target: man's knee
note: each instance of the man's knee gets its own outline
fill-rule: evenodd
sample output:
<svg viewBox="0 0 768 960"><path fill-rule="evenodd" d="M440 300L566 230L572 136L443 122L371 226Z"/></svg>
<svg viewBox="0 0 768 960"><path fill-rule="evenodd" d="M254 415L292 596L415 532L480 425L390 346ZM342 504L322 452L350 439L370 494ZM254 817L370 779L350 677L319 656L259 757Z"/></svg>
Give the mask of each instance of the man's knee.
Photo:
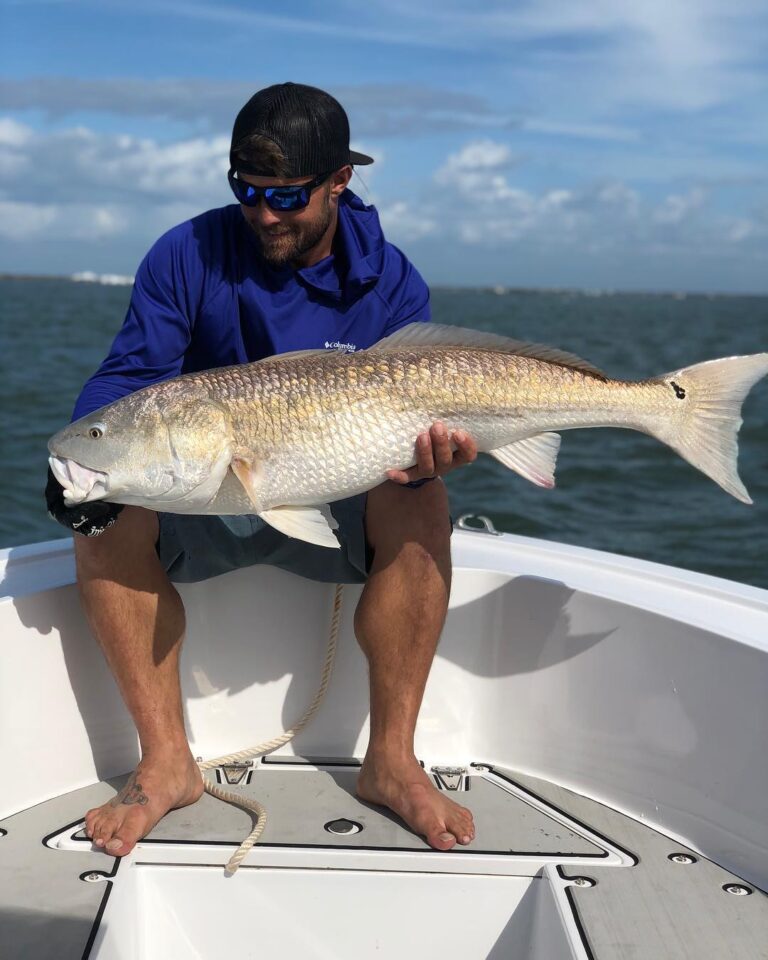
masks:
<svg viewBox="0 0 768 960"><path fill-rule="evenodd" d="M375 549L387 543L394 545L405 544L412 545L418 554L423 552L431 556L449 551L451 529L447 491L442 481L438 479L418 488L409 488L389 481L369 492L366 511L366 529L370 545Z"/></svg>
<svg viewBox="0 0 768 960"><path fill-rule="evenodd" d="M159 524L157 514L153 511L138 507L126 506L118 516L117 521L97 537L87 537L74 534L74 547L78 577L97 572L106 565L146 562L147 557L156 556L155 549L159 533Z"/></svg>

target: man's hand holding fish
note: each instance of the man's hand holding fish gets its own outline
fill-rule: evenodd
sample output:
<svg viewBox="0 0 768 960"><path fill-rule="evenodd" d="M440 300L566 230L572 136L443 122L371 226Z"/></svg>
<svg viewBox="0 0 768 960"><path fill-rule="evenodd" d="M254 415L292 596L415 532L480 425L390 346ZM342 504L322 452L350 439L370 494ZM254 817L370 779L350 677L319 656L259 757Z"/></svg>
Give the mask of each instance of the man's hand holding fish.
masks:
<svg viewBox="0 0 768 960"><path fill-rule="evenodd" d="M387 477L394 482L404 484L417 484L436 477L444 476L456 467L473 462L477 456L477 445L473 439L463 431L458 430L449 435L442 421L436 421L429 430L418 435L416 445L416 465L406 470L389 469L386 473Z"/></svg>

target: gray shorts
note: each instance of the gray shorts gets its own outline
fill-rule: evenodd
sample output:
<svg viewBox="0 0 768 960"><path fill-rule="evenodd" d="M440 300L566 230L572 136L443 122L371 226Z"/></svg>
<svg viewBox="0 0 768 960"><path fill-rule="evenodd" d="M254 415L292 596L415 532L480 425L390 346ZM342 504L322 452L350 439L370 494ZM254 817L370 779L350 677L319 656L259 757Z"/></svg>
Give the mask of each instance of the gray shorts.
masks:
<svg viewBox="0 0 768 960"><path fill-rule="evenodd" d="M337 550L319 546L284 535L255 515L234 516L159 514L160 533L156 547L158 555L171 581L182 583L205 580L236 569L256 564L267 564L283 568L311 580L339 583L364 583L373 557L365 536L365 514L367 494L357 496L330 504L330 509L340 526L336 533L341 542L341 549Z"/></svg>

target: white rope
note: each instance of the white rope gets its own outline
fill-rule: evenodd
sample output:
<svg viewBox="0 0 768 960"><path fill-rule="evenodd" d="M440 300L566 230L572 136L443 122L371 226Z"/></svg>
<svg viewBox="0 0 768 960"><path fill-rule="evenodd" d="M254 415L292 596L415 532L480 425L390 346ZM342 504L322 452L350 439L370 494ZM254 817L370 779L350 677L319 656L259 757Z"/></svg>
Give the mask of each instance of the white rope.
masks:
<svg viewBox="0 0 768 960"><path fill-rule="evenodd" d="M293 739L310 721L322 702L331 676L336 650L340 619L343 584L336 584L328 645L319 688L314 700L302 719L292 728L279 736L254 747L214 759L197 763L201 772L224 765L241 762L269 753ZM223 790L204 776L203 781L206 792L226 802L234 803L256 814L257 818L255 827L228 862L225 872L234 874L251 848L258 840L266 825L267 816L266 809L258 800L252 799Z"/></svg>

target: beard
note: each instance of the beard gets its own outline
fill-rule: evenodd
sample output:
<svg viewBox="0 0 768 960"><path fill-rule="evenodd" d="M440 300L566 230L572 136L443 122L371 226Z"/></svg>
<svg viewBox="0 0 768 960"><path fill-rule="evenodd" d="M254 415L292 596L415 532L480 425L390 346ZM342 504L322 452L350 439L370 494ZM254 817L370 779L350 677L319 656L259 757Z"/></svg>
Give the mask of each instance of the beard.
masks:
<svg viewBox="0 0 768 960"><path fill-rule="evenodd" d="M278 268L297 263L320 242L331 224L333 215L331 205L326 198L321 210L313 220L294 223L284 222L269 230L265 230L251 221L247 221L256 237L262 257L272 266Z"/></svg>

